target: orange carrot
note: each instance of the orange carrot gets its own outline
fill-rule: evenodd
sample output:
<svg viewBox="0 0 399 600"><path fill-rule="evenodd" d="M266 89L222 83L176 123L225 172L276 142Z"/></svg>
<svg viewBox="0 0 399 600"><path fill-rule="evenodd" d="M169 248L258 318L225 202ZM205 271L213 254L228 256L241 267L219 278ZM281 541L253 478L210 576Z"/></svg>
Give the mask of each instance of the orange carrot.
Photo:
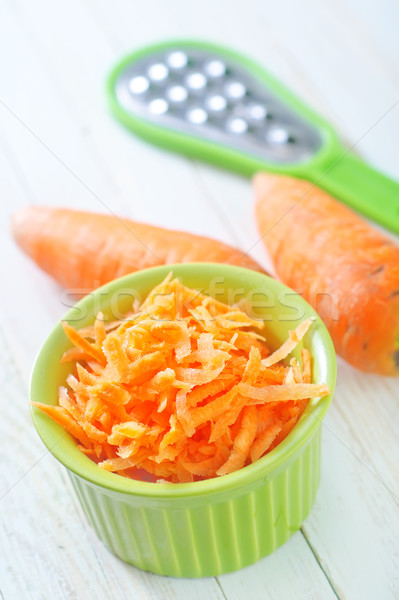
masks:
<svg viewBox="0 0 399 600"><path fill-rule="evenodd" d="M257 432L259 416L256 408L252 406L246 406L243 410L243 415L240 429L235 438L233 448L226 462L215 473L220 476L227 474L243 467L249 454Z"/></svg>
<svg viewBox="0 0 399 600"><path fill-rule="evenodd" d="M260 173L254 179L257 221L262 238L273 260L277 274L287 285L293 288L312 304L328 327L337 352L351 364L364 371L399 376L399 247L389 238L371 227L368 223L320 189L305 181L289 177Z"/></svg>
<svg viewBox="0 0 399 600"><path fill-rule="evenodd" d="M239 251L219 241L185 232L169 230L108 215L74 211L65 209L32 206L16 212L13 222L13 234L19 246L45 271L65 287L79 291L83 294L120 276L149 267L165 264L205 261L232 264L260 271L263 269L253 260Z"/></svg>
<svg viewBox="0 0 399 600"><path fill-rule="evenodd" d="M66 322L63 322L62 325L65 333L72 343L77 347L88 355L95 359L97 362L105 364L105 358L102 352L97 348L91 344Z"/></svg>
<svg viewBox="0 0 399 600"><path fill-rule="evenodd" d="M264 329L263 321L251 320L247 314L184 286L169 276L149 294L137 313L105 327L101 312L93 325L77 331L64 324L64 331L74 345L82 352L58 394L59 407L33 403L75 437L83 451L103 469L131 477L140 477L135 469L145 469L148 477L182 483L228 474L260 458L286 436L295 425L307 404L308 399L324 396L330 390L323 384L312 384L310 354L303 351L301 364L293 357L289 365L282 362L295 347L312 322L305 321L289 334L289 339L274 352L248 328ZM202 332L206 324L196 319L196 314L205 314L201 307L213 316L213 333ZM235 345L239 335L231 335L232 323L225 316L234 314L236 329L240 329L240 340L247 339L245 350ZM179 313L181 297L192 297L183 314ZM129 347L136 349L140 345L139 354L129 355ZM67 350L67 359L76 360ZM254 338L259 345L249 345Z"/></svg>
<svg viewBox="0 0 399 600"><path fill-rule="evenodd" d="M39 408L78 440L84 447L90 446L90 439L79 424L73 418L67 411L66 409L60 406L54 406L36 402L31 402L32 405Z"/></svg>

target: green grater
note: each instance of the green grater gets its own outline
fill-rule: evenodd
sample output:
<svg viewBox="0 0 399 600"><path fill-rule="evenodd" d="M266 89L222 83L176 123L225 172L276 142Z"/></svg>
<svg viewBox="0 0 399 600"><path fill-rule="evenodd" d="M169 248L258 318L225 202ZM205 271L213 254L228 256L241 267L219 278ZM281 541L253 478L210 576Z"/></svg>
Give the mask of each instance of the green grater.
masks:
<svg viewBox="0 0 399 600"><path fill-rule="evenodd" d="M263 170L300 177L315 183L359 212L399 234L399 184L373 169L343 146L334 130L327 122L299 100L258 64L231 50L209 43L194 41L171 41L146 47L124 58L113 70L108 80L108 91L112 110L118 120L138 135L159 146L230 169L247 176Z"/></svg>

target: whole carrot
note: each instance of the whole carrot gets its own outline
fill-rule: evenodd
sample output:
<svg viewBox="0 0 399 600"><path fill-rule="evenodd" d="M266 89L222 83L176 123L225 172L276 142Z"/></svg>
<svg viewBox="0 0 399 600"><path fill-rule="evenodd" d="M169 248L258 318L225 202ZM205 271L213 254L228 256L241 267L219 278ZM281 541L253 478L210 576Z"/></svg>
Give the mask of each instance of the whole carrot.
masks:
<svg viewBox="0 0 399 600"><path fill-rule="evenodd" d="M13 234L19 246L45 271L67 288L85 293L115 278L134 271L158 265L185 262L216 262L237 265L255 270L262 271L261 267L249 257L237 250L219 241L185 232L169 230L107 215L38 206L33 206L20 210L15 214L13 222Z"/></svg>
<svg viewBox="0 0 399 600"><path fill-rule="evenodd" d="M338 353L350 363L361 370L399 376L399 246L323 191L308 182L289 177L260 173L254 177L257 221L262 238L274 262L276 272L282 281L304 296L315 308L328 327Z"/></svg>

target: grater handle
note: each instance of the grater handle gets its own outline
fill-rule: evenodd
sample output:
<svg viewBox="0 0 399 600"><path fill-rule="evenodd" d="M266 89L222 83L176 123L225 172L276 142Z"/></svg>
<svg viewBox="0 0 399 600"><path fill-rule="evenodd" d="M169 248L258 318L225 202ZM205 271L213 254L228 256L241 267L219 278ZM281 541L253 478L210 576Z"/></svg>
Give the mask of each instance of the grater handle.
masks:
<svg viewBox="0 0 399 600"><path fill-rule="evenodd" d="M312 179L319 186L348 205L352 208L397 234L399 234L399 184L371 167L354 154L347 152L337 159L335 163L323 172L318 173L312 173Z"/></svg>

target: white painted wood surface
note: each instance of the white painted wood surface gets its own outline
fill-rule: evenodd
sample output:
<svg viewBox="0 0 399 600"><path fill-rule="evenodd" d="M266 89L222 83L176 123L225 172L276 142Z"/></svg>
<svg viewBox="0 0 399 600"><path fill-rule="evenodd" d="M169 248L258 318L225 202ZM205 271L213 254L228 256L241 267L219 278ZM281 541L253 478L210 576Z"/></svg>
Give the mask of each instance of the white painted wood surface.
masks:
<svg viewBox="0 0 399 600"><path fill-rule="evenodd" d="M199 2L148 0L69 0L0 0L0 111L1 267L0 376L2 417L0 421L0 598L5 600L46 599L184 599L240 600L245 597L278 599L389 599L399 597L399 560L398 473L399 393L397 380L360 374L340 360L336 396L324 424L322 482L314 509L300 531L273 555L238 573L201 580L180 580L143 573L110 555L86 524L60 466L44 450L29 418L27 385L33 359L51 327L67 309L60 289L18 252L9 235L9 218L18 207L38 203L112 211L148 222L209 235L247 249L256 239L250 182L235 175L161 151L133 137L115 122L106 109L103 80L113 63L132 48L161 39L184 37L204 38L231 46L257 59L332 122L344 138L374 165L399 180L398 146L399 128L399 101L399 4L393 0L310 0L267 3L260 0L203 0ZM266 253L259 244L252 249L253 256L267 265Z"/></svg>

